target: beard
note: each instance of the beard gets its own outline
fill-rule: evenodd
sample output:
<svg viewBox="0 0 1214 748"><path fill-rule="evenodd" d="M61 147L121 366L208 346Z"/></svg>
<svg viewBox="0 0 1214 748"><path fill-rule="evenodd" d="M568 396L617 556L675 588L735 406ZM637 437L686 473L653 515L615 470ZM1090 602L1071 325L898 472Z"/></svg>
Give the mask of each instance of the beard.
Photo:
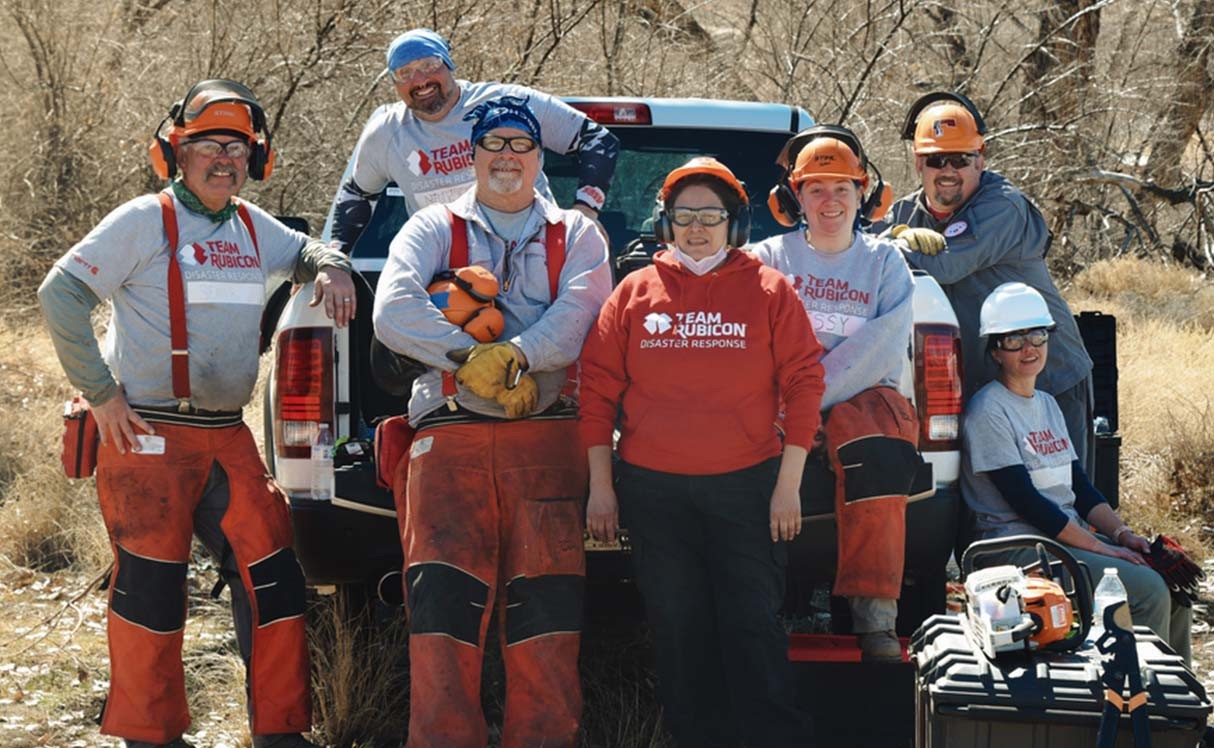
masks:
<svg viewBox="0 0 1214 748"><path fill-rule="evenodd" d="M448 103L451 93L445 90L441 84L437 84L437 90L434 95L426 99L419 101L411 91L410 96L409 108L427 114L435 114L442 110L444 106Z"/></svg>
<svg viewBox="0 0 1214 748"><path fill-rule="evenodd" d="M488 186L490 190L498 194L505 195L513 194L521 190L523 186L523 175L521 171L491 171L488 178Z"/></svg>

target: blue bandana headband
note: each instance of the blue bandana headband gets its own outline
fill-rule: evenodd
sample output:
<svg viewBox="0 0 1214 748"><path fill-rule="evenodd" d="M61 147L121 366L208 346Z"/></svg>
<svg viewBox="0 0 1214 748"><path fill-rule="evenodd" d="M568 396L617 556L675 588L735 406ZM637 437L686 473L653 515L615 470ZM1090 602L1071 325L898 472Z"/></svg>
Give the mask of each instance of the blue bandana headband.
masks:
<svg viewBox="0 0 1214 748"><path fill-rule="evenodd" d="M414 29L402 34L392 41L387 50L386 58L388 72L394 71L414 61L429 57L437 57L453 72L455 67L451 59L449 45L438 33L428 29Z"/></svg>
<svg viewBox="0 0 1214 748"><path fill-rule="evenodd" d="M540 123L528 105L529 97L525 99L512 96L504 96L498 99L486 101L477 106L462 119L474 121L470 140L474 145L487 133L497 128L506 127L513 127L524 131L538 143L542 143Z"/></svg>

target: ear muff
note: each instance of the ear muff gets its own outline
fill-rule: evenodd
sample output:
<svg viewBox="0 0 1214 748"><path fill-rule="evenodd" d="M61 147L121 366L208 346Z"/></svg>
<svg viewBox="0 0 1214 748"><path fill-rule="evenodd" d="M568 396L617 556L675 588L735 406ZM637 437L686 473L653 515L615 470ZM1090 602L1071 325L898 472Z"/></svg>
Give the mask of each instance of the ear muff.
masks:
<svg viewBox="0 0 1214 748"><path fill-rule="evenodd" d="M503 331L504 317L494 304L494 300L499 290L499 283L491 271L479 266L469 266L439 273L427 288L430 299L448 321L461 327L480 342L492 342Z"/></svg>
<svg viewBox="0 0 1214 748"><path fill-rule="evenodd" d="M504 318L500 310L492 306L483 306L476 310L472 315L462 326L464 331L480 342L485 343L492 342L500 336L504 328Z"/></svg>
<svg viewBox="0 0 1214 748"><path fill-rule="evenodd" d="M167 138L162 134L165 124L170 121L171 117L165 117L156 129L152 141L149 145L149 154L155 174L162 179L171 179L176 175L177 169L175 150L177 138L176 134L170 127L170 133Z"/></svg>
<svg viewBox="0 0 1214 748"><path fill-rule="evenodd" d="M673 225L665 211L664 202L659 199L655 205L653 220L653 229L655 237L659 243L666 244L670 244L674 243Z"/></svg>
<svg viewBox="0 0 1214 748"><path fill-rule="evenodd" d="M781 177L780 181L770 191L767 203L770 212L777 222L788 229L794 227L800 219L800 205L794 192L787 182L786 177Z"/></svg>

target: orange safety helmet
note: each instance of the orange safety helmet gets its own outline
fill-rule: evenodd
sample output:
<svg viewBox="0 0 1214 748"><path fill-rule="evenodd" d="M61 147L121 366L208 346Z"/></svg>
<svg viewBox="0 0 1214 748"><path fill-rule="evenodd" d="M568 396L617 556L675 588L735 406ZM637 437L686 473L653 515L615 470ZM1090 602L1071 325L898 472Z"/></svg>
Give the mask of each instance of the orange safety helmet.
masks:
<svg viewBox="0 0 1214 748"><path fill-rule="evenodd" d="M239 82L223 79L210 79L195 84L180 101L176 102L156 129L149 151L155 173L163 179L171 179L177 172L175 148L188 138L205 133L225 134L245 138L252 148L248 162L248 174L252 179L261 180L268 178L273 169L275 155L272 146L272 136L267 124L264 110L251 91Z"/></svg>
<svg viewBox="0 0 1214 748"><path fill-rule="evenodd" d="M494 341L503 332L504 320L501 310L496 309L494 299L499 292L499 282L489 269L478 266L468 266L439 274L426 290L432 302L452 324L458 325L480 342L485 343Z"/></svg>
<svg viewBox="0 0 1214 748"><path fill-rule="evenodd" d="M731 215L728 222L726 244L731 247L741 247L748 241L751 221L748 196L744 185L726 165L711 157L695 157L683 165L673 170L667 175L657 196L654 214L654 233L659 242L670 244L674 241L673 225L665 211L665 204L676 184L684 178L700 174L712 176L722 181L737 193L740 199L740 206L736 215Z"/></svg>
<svg viewBox="0 0 1214 748"><path fill-rule="evenodd" d="M841 140L831 137L818 137L806 144L797 155L795 165L789 176L789 183L795 192L803 182L816 178L837 178L854 180L860 183L862 192L869 187L869 176L858 154L847 144Z"/></svg>
<svg viewBox="0 0 1214 748"><path fill-rule="evenodd" d="M902 139L913 140L913 150L915 154L980 152L984 149L987 126L976 106L965 95L949 92L933 92L920 97L910 108L902 130Z"/></svg>

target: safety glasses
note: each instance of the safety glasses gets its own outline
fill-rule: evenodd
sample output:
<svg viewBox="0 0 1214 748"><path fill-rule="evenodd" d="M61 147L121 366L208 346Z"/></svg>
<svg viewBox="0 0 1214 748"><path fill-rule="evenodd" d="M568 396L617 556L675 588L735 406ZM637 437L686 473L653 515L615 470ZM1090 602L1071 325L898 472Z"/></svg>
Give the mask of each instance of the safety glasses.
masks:
<svg viewBox="0 0 1214 748"><path fill-rule="evenodd" d="M948 165L959 170L971 166L977 158L977 154L973 153L938 153L925 156L925 164L929 167L935 169L941 169Z"/></svg>
<svg viewBox="0 0 1214 748"><path fill-rule="evenodd" d="M221 153L233 159L244 159L250 155L251 149L248 143L238 140L224 143L211 139L204 139L190 140L187 144L193 152L207 159L213 159L219 157Z"/></svg>
<svg viewBox="0 0 1214 748"><path fill-rule="evenodd" d="M445 65L439 57L432 57L413 62L392 71L392 78L397 83L407 83L418 77L426 78L439 72Z"/></svg>
<svg viewBox="0 0 1214 748"><path fill-rule="evenodd" d="M508 147L513 152L517 154L527 153L535 150L538 144L533 138L526 136L502 137L504 136L485 135L478 141L477 145L487 151L492 152L500 152Z"/></svg>
<svg viewBox="0 0 1214 748"><path fill-rule="evenodd" d="M1035 328L1027 330L1004 334L997 339L996 344L1001 350L1010 351L1019 351L1027 344L1035 348L1045 345L1049 339L1049 330L1045 328Z"/></svg>
<svg viewBox="0 0 1214 748"><path fill-rule="evenodd" d="M671 222L680 227L690 226L694 220L704 227L714 227L727 220L729 216L728 211L723 208L706 207L702 208L677 207L668 211Z"/></svg>

